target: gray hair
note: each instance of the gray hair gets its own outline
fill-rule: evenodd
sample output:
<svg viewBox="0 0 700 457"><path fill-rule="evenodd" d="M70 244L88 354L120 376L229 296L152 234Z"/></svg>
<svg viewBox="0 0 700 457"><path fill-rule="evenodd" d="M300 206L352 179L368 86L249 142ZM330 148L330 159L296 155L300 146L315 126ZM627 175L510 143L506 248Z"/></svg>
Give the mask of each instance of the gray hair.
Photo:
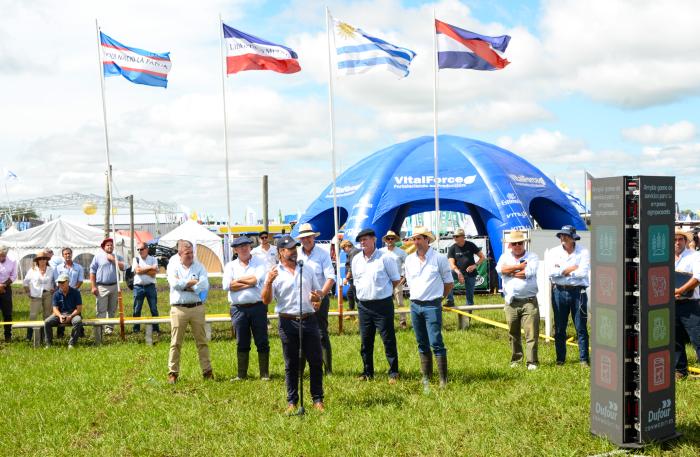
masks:
<svg viewBox="0 0 700 457"><path fill-rule="evenodd" d="M0 245L0 254L6 255L8 253L9 249L8 247L4 245Z"/></svg>
<svg viewBox="0 0 700 457"><path fill-rule="evenodd" d="M193 245L190 241L182 239L178 240L176 245L178 250L178 252L187 248L193 249Z"/></svg>

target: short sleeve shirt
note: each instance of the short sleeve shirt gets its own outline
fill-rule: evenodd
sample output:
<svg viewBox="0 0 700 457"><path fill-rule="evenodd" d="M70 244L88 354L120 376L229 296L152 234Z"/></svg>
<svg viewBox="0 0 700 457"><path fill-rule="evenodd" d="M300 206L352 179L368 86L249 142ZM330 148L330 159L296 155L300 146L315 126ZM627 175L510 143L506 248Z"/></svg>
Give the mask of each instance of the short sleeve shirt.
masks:
<svg viewBox="0 0 700 457"><path fill-rule="evenodd" d="M447 257L453 259L454 259L456 267L461 271L463 275L474 277L478 274L476 270L469 273L466 271L468 267L475 264L474 256L478 254L482 249L470 241L465 241L464 246L459 247L456 243L449 247Z"/></svg>
<svg viewBox="0 0 700 457"><path fill-rule="evenodd" d="M62 291L58 289L54 292L52 300L53 307L58 307L60 314L70 314L80 305L82 305L82 298L80 292L76 289L72 287L69 287L68 294L64 295Z"/></svg>

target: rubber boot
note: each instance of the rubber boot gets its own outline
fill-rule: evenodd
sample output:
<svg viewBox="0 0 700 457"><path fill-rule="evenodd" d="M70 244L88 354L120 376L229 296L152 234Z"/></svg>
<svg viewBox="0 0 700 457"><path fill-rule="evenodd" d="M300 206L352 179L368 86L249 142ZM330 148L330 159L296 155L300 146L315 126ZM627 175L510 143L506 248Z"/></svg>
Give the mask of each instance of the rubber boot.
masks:
<svg viewBox="0 0 700 457"><path fill-rule="evenodd" d="M447 359L446 355L440 356L436 355L436 359L440 381L440 388L445 388L447 384Z"/></svg>
<svg viewBox="0 0 700 457"><path fill-rule="evenodd" d="M432 355L431 353L419 353L420 359L420 367L422 375L422 382L425 394L430 392L429 384L430 386L430 378L432 375L433 370Z"/></svg>
<svg viewBox="0 0 700 457"><path fill-rule="evenodd" d="M233 380L242 380L247 378L247 374L249 362L249 352L237 352L237 376Z"/></svg>
<svg viewBox="0 0 700 457"><path fill-rule="evenodd" d="M269 368L269 352L264 353L258 353L259 370L260 374L260 379L264 381L270 381Z"/></svg>

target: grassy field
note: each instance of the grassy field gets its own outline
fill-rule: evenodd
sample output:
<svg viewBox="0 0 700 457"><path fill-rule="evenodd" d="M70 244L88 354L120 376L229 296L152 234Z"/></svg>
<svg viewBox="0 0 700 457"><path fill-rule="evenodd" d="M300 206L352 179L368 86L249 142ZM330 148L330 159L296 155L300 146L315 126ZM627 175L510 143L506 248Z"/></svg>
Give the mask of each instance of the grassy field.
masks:
<svg viewBox="0 0 700 457"><path fill-rule="evenodd" d="M126 344L111 335L102 347L93 347L91 338L83 339L74 351L66 351L66 340L57 340L54 348L33 350L17 330L12 344L0 346L0 455L63 456L75 455L164 456L273 455L351 455L568 456L597 454L617 449L613 445L588 433L589 371L576 363L574 351L569 352L569 365L555 367L553 344L540 344L541 370L509 369L509 350L505 331L475 322L467 331L456 331L456 316L447 315L444 334L449 358L450 385L439 391L435 378L431 392L425 395L419 382L418 357L413 333L409 330L398 331L401 382L391 387L386 381L383 348L378 339L375 357L377 376L374 381L361 383L355 379L361 368L357 325L347 320L344 335L337 335L337 320L333 320L334 374L324 379L327 411L321 414L311 410L303 417L285 417L283 364L276 326L271 332L271 382L257 381L257 365L254 348L251 363L253 379L232 383L235 367L235 347L228 324L216 324L210 347L216 380L206 382L201 379L193 341L189 337L184 344L181 377L176 386L166 384L168 339L165 335L152 348L143 344L143 336L129 333ZM636 453L651 456L700 456L700 381L687 380L677 384L677 424L683 438ZM211 292L207 311L211 313L228 310L222 290ZM27 319L27 301L18 288L15 295L16 320ZM496 303L501 297L480 295L477 302ZM160 294L162 314L167 312L167 292ZM501 311L478 313L502 321ZM88 298L87 317L94 315L94 302ZM124 302L130 315L131 296L126 290ZM308 380L305 386L308 401Z"/></svg>

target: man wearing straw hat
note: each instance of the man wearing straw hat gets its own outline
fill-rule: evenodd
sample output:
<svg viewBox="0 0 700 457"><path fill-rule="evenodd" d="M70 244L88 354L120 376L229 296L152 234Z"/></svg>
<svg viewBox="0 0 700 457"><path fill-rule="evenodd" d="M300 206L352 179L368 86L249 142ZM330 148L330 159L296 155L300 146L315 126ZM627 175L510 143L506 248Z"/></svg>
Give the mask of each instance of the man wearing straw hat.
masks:
<svg viewBox="0 0 700 457"><path fill-rule="evenodd" d="M396 246L396 242L398 239L398 235L389 229L382 239L386 246L379 250L388 254L396 261L398 271L401 276L399 282L395 287L393 293L393 298L395 306L399 308L404 306L404 299L403 295L405 279L404 270L404 264L408 254L402 249ZM399 325L403 328L407 328L407 320L405 312L399 315Z"/></svg>
<svg viewBox="0 0 700 457"><path fill-rule="evenodd" d="M115 317L117 308L118 296L118 277L115 265L114 242L113 238L107 238L102 241L101 245L102 251L95 255L90 266L90 273L91 291L97 298L96 308L97 308L96 318ZM125 265L121 256L117 256L117 263L120 270L124 270ZM113 326L109 325L105 327L104 333L108 335L113 332Z"/></svg>
<svg viewBox="0 0 700 457"><path fill-rule="evenodd" d="M454 232L453 236L454 244L449 247L447 255L448 260L453 273L453 277L456 281L464 284L466 305L474 305L474 293L477 275L477 269L486 259L480 248L472 242L467 240L465 232L462 228L457 228ZM463 329L467 327L469 323L468 319L464 319L461 314L459 317L459 326ZM454 307L454 289L447 298L447 306ZM474 260L475 255L478 260Z"/></svg>
<svg viewBox="0 0 700 457"><path fill-rule="evenodd" d="M321 234L314 231L313 227L308 223L302 223L299 227L297 238L301 244L298 254L298 259L304 261L305 267L313 271L319 284L322 284L322 298L320 307L316 312L321 336L322 356L325 374L332 374L332 355L331 344L328 332L328 317L330 300L328 296L335 282L335 273L331 259L330 254L315 244L315 239Z"/></svg>
<svg viewBox="0 0 700 457"><path fill-rule="evenodd" d="M509 330L509 337L512 349L511 368L516 368L523 359L523 351L521 337L521 328L525 330L527 370L536 370L538 366L538 341L540 317L536 295L538 291L536 274L538 265L538 258L536 254L526 251L525 244L528 240L524 231L514 230L504 235L507 248L500 257L496 266L496 271L501 275L502 279L505 302L505 314Z"/></svg>
<svg viewBox="0 0 700 457"><path fill-rule="evenodd" d="M676 228L674 240L675 260L675 268L676 274L685 274L686 281L675 289L675 325L676 331L675 354L676 379L685 379L688 375L688 362L685 347L684 335L687 334L696 352L696 356L700 361L700 293L698 289L700 282L700 254L686 246L692 239L689 234Z"/></svg>
<svg viewBox="0 0 700 457"><path fill-rule="evenodd" d="M356 300L356 290L352 273L352 259L361 251L354 246L350 240L345 239L341 242L340 247L346 254L345 271L345 277L343 281L343 285L348 285L347 299L348 301L348 308L351 312L355 310ZM346 316L345 320L354 319L354 316Z"/></svg>
<svg viewBox="0 0 700 457"><path fill-rule="evenodd" d="M407 256L405 264L406 280L410 290L411 312L411 317L419 352L423 381L426 391L432 372L432 363L431 348L437 362L441 389L447 386L447 357L441 331L442 323L442 301L453 288L453 280L447 258L430 247L430 242L435 241L435 236L425 227L414 227L412 239L416 248L415 252Z"/></svg>

